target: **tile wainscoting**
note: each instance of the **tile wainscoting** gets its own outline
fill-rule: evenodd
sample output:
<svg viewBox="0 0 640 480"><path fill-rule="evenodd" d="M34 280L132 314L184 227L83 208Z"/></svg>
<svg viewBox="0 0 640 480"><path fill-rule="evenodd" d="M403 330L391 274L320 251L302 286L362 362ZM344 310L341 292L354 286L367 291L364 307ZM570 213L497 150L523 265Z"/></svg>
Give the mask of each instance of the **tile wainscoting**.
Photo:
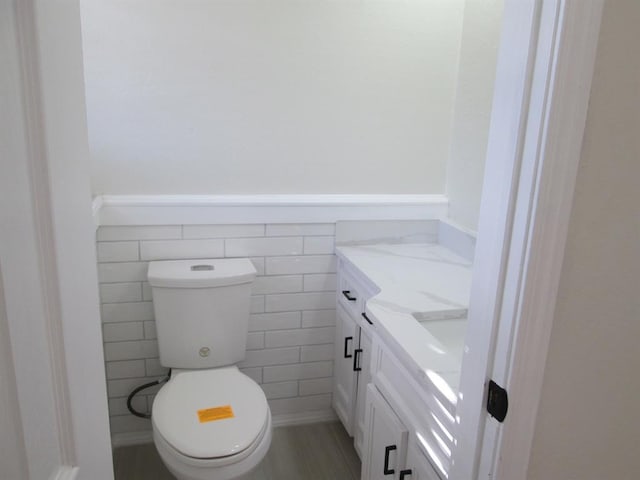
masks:
<svg viewBox="0 0 640 480"><path fill-rule="evenodd" d="M154 260L196 258L249 257L258 272L253 288L246 360L239 367L263 387L274 416L324 411L330 417L333 367L333 344L335 317L336 259L334 255L335 223L309 224L183 225L148 226L101 226L97 232L97 250L103 332L111 430L113 436L126 436L136 432L148 432L151 428L149 420L134 417L126 409L126 397L134 387L163 376L167 371L159 363L151 289L147 281L148 262ZM149 409L158 386L135 398L134 407L144 411Z"/></svg>
<svg viewBox="0 0 640 480"><path fill-rule="evenodd" d="M106 369L112 439L115 446L150 441L150 421L128 414L125 397L136 386L162 377L167 371L159 365L151 290L146 280L148 264L151 260L223 257L249 257L259 272L253 287L247 354L240 368L261 385L269 400L275 425L336 418L331 408L335 312L336 262L334 247L337 237L340 243L356 244L379 241L395 243L438 241L440 220L446 218L448 199L442 195L225 195L221 196L179 195L139 196L97 196L92 203L97 231L97 250ZM150 410L157 387L134 399L138 410Z"/></svg>

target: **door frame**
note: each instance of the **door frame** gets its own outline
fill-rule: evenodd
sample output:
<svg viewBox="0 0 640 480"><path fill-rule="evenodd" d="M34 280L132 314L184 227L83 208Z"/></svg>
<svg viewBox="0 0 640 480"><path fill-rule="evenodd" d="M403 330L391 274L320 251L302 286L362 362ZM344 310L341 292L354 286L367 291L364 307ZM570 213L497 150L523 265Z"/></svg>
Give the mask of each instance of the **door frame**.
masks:
<svg viewBox="0 0 640 480"><path fill-rule="evenodd" d="M494 96L482 198L469 313L469 322L462 368L457 414L458 428L450 476L452 480L483 479L519 480L526 479L551 332L585 123L604 0L506 0L495 87L500 94ZM504 423L499 423L486 413L486 387L491 378L509 391L509 413Z"/></svg>
<svg viewBox="0 0 640 480"><path fill-rule="evenodd" d="M0 139L2 167L0 178L0 265L5 297L6 320L16 386L17 404L14 414L22 432L21 444L26 460L27 479L71 480L77 478L113 480L102 336L99 310L95 242L95 227L92 220L90 182L87 162L89 157L82 62L79 0L8 0L0 4Z"/></svg>
<svg viewBox="0 0 640 480"><path fill-rule="evenodd" d="M506 0L496 85L502 95L495 96L488 150L487 172L481 210L475 274L483 281L474 283L470 307L470 326L480 333L468 339L462 373L464 401L460 401L458 414L465 429L460 429L450 479L495 478L510 480L525 478L533 436L563 254L595 56L603 0ZM8 305L19 397L38 410L39 402L47 408L46 396L28 396L44 386L29 377L33 360L25 353L24 344L35 335L68 371L52 377L47 391L69 410L51 424L50 432L58 437L57 446L61 469L57 478L72 478L94 465L97 479L111 476L105 397L101 401L94 395L79 405L68 392L81 391L90 377L92 386L104 394L104 376L99 319L90 329L76 301L97 299L95 282L73 277L74 268L61 260L69 257L64 228L74 225L92 229L89 197L84 214L68 202L64 192L73 188L56 181L59 166L43 157L50 177L41 178L39 169L27 169L31 195L23 198L29 213L24 228L39 228L37 254L58 260L48 265L35 265L30 278L8 254L2 268L6 288L16 290L20 283L35 280L41 291L39 298L60 303L55 309L45 304L38 332L28 331ZM60 16L78 8L78 0L66 0L49 9L49 20L35 12L46 4L32 0L23 2L22 14L6 19L16 31L33 35L36 40L22 43L17 54L22 61L48 63L54 46L45 46L40 34L51 32ZM510 390L510 413L505 423L498 426L482 412L487 378L497 378ZM55 137L39 128L51 121L37 101L22 105L35 137L26 139L36 151L26 152L37 157L38 141L44 149ZM45 95L44 103L55 100L55 88L66 88L38 76L26 78L21 70L22 83L15 95ZM43 425L22 420L26 443L42 434ZM47 447L35 445L28 454L38 458ZM51 337L56 322L60 322L62 337ZM79 14L74 39L81 47ZM85 441L99 432L101 441L92 445ZM32 189L34 185L49 186L49 193ZM21 272L9 279L8 271ZM73 289L78 298L65 295ZM96 321L97 303L91 317Z"/></svg>

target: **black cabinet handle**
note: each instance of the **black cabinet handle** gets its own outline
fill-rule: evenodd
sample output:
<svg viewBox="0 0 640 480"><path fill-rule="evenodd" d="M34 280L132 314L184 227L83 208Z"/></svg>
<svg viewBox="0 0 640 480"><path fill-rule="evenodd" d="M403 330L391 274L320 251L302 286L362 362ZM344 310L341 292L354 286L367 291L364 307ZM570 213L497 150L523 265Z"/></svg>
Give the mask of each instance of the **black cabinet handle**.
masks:
<svg viewBox="0 0 640 480"><path fill-rule="evenodd" d="M401 470L400 473L399 480L404 480L404 477L412 474L412 470L411 469Z"/></svg>
<svg viewBox="0 0 640 480"><path fill-rule="evenodd" d="M361 314L364 319L371 325L373 325L373 323L368 317L366 314L367 313L362 312L364 313Z"/></svg>
<svg viewBox="0 0 640 480"><path fill-rule="evenodd" d="M352 356L352 354L348 354L348 342L354 338L351 336L348 337L345 337L344 346L344 358L351 358Z"/></svg>
<svg viewBox="0 0 640 480"><path fill-rule="evenodd" d="M389 456L391 451L395 451L398 447L395 445L392 445L385 447L385 454L383 470L384 475L388 475L393 474L395 473L395 469L390 469L389 466Z"/></svg>
<svg viewBox="0 0 640 480"><path fill-rule="evenodd" d="M355 301L358 299L355 297L350 296L350 295L351 292L349 290L345 290L341 292L347 300L350 301Z"/></svg>
<svg viewBox="0 0 640 480"><path fill-rule="evenodd" d="M362 349L355 349L354 354L353 370L357 372L357 371L361 371L361 367L359 365L359 354L362 353Z"/></svg>

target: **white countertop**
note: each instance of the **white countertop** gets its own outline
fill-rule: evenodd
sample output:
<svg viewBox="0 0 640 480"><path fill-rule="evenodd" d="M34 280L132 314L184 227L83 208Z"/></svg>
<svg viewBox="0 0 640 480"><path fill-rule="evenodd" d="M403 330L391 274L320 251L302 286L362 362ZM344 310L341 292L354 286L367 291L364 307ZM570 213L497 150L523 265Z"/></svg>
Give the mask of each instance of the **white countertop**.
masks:
<svg viewBox="0 0 640 480"><path fill-rule="evenodd" d="M381 291L366 302L366 310L381 337L396 344L417 381L429 380L430 384L437 388L455 405L458 387L466 326L466 316L470 293L472 264L440 244L383 244L336 247L336 253L343 261L358 271Z"/></svg>

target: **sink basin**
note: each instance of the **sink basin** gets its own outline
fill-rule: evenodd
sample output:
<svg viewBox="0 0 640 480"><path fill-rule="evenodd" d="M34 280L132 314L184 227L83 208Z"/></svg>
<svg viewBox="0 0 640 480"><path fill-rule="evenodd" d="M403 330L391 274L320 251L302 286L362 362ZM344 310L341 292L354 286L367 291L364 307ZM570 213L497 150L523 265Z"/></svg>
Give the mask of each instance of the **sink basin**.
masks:
<svg viewBox="0 0 640 480"><path fill-rule="evenodd" d="M467 309L457 309L438 312L418 312L413 314L413 317L434 337L439 341L446 351L449 354L461 362L463 353L467 321Z"/></svg>

